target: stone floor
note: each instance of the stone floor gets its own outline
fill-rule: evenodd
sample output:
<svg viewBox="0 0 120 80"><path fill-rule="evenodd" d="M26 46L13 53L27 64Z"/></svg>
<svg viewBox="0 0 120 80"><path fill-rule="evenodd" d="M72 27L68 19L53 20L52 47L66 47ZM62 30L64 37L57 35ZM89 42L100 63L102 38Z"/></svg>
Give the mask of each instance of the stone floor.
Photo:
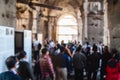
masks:
<svg viewBox="0 0 120 80"><path fill-rule="evenodd" d="M100 80L100 69L99 67L97 74L97 79L95 80ZM86 72L82 73L84 74L84 80L88 80L86 74ZM69 75L68 80L74 80L74 76L70 76ZM74 75L74 74L75 73L71 74Z"/></svg>
<svg viewBox="0 0 120 80"><path fill-rule="evenodd" d="M73 76L68 76L68 80L74 80L74 71L70 74ZM99 67L97 74L97 79L95 80L100 80L100 69ZM86 74L85 69L83 75L84 73L84 80L88 80ZM35 61L33 61L32 66L36 65L35 64ZM101 62L100 60L100 64L101 66Z"/></svg>

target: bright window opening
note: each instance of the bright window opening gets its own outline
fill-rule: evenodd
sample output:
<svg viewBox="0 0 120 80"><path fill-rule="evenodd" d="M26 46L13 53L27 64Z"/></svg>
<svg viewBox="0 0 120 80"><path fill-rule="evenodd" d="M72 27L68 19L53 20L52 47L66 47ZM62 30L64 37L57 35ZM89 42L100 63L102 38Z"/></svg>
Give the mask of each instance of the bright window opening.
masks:
<svg viewBox="0 0 120 80"><path fill-rule="evenodd" d="M68 41L73 41L78 39L78 30L77 23L76 19L72 16L71 15L67 15L59 19L58 23L57 32L57 37L59 44L63 39L65 43L68 43Z"/></svg>

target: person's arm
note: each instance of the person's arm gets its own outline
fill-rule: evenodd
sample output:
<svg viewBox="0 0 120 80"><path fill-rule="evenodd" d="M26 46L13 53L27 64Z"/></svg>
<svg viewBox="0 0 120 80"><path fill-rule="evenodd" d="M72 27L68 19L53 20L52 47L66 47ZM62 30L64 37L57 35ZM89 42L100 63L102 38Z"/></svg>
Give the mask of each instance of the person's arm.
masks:
<svg viewBox="0 0 120 80"><path fill-rule="evenodd" d="M68 54L69 54L70 57L72 57L72 53L71 53L69 48L66 47L65 49L66 49Z"/></svg>

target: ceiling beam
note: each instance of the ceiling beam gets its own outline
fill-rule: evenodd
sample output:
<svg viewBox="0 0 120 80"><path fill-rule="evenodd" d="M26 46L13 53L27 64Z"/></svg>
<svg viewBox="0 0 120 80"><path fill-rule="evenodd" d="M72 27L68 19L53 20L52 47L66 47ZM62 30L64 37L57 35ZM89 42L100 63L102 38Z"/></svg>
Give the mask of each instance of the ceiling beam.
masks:
<svg viewBox="0 0 120 80"><path fill-rule="evenodd" d="M58 10L62 10L62 8L58 7L45 4L35 3L31 3L33 2L29 3L34 6L45 7L46 8Z"/></svg>
<svg viewBox="0 0 120 80"><path fill-rule="evenodd" d="M60 7L53 6L51 5L43 4L32 2L28 2L28 0L17 0L17 3L20 3L28 5L31 7L32 6L44 7L49 9L62 10L62 8Z"/></svg>

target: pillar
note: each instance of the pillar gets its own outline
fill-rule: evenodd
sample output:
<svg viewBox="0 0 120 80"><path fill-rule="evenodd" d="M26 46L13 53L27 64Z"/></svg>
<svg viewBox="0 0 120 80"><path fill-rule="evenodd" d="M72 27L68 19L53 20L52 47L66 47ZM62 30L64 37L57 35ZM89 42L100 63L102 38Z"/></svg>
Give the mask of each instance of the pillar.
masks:
<svg viewBox="0 0 120 80"><path fill-rule="evenodd" d="M48 29L49 33L48 31L49 39L55 40L53 41L56 41L56 33L57 27L56 29L57 26L56 21L56 17L50 17L49 25Z"/></svg>
<svg viewBox="0 0 120 80"><path fill-rule="evenodd" d="M104 44L109 46L110 44L110 39L108 26L108 4L106 0L104 0L103 6L104 6L103 10L104 8L104 35L103 42Z"/></svg>
<svg viewBox="0 0 120 80"><path fill-rule="evenodd" d="M78 26L77 24L78 28L78 40L80 43L81 45L82 43L83 34L82 36L83 31L82 28L83 30L83 25L81 17L81 12L78 8L76 11L77 15L77 20Z"/></svg>
<svg viewBox="0 0 120 80"><path fill-rule="evenodd" d="M88 38L88 32L87 28L88 26L87 25L88 21L87 20L88 8L88 0L85 0L84 5L84 38Z"/></svg>

